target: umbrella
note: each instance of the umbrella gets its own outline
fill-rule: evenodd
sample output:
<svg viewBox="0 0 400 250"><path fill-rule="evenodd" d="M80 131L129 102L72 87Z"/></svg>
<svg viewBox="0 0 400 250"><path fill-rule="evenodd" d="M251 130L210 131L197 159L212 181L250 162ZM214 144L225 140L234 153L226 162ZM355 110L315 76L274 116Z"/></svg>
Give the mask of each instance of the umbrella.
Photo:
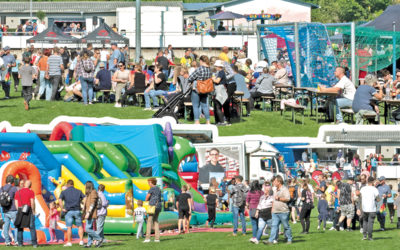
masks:
<svg viewBox="0 0 400 250"><path fill-rule="evenodd" d="M221 12L216 14L212 16L210 16L210 19L217 20L232 20L237 19L246 18L245 16L237 13L229 12L231 11L227 11L225 12Z"/></svg>

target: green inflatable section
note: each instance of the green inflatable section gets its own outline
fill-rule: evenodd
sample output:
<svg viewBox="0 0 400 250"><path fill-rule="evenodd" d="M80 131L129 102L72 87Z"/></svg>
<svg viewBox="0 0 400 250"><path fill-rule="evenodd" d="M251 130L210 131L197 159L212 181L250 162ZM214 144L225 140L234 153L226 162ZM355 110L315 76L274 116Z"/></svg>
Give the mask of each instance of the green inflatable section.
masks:
<svg viewBox="0 0 400 250"><path fill-rule="evenodd" d="M137 223L133 224L133 217L117 218L109 218L107 217L105 222L104 233L109 234L117 233L128 234L137 233ZM178 214L174 212L161 212L159 216L159 220L160 230L164 230L175 229L177 228ZM146 230L146 225L144 225L144 230Z"/></svg>

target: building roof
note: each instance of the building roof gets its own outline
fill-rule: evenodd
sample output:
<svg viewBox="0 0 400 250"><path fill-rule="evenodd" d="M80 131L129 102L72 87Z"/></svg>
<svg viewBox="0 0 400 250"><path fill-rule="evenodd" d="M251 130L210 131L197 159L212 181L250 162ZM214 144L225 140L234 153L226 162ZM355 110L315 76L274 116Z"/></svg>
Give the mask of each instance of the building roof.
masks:
<svg viewBox="0 0 400 250"><path fill-rule="evenodd" d="M210 6L199 9L196 11L205 11L224 6L227 7L239 4L249 2L254 0L231 0L233 1L224 2L220 3L217 5ZM315 4L309 3L299 0L284 0L282 1L290 2L301 5L306 6L313 8L319 8L320 6ZM272 1L274 0L270 0L268 1Z"/></svg>
<svg viewBox="0 0 400 250"><path fill-rule="evenodd" d="M224 3L215 2L213 3L207 3L200 2L196 3L183 3L183 10L186 11L195 11L207 8L213 8L217 6L222 6L220 5Z"/></svg>
<svg viewBox="0 0 400 250"><path fill-rule="evenodd" d="M88 13L115 12L117 8L128 7L135 7L136 3L133 1L81 1L49 2L32 2L32 8L33 12L41 10L45 12L54 13L76 12L79 13L81 12ZM30 11L30 2L17 2L1 2L0 7L0 13L16 13L25 12L25 13ZM154 2L150 1L141 1L142 6L155 6L178 7L182 8L182 2L176 1L158 1Z"/></svg>

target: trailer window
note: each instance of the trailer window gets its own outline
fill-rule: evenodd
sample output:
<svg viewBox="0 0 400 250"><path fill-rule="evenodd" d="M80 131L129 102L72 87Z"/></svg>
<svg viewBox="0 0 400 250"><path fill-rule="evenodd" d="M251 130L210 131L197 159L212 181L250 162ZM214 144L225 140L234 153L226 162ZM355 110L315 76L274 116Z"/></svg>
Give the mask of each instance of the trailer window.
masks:
<svg viewBox="0 0 400 250"><path fill-rule="evenodd" d="M276 169L276 165L272 158L261 158L260 161L261 169L264 171L269 171L275 173Z"/></svg>

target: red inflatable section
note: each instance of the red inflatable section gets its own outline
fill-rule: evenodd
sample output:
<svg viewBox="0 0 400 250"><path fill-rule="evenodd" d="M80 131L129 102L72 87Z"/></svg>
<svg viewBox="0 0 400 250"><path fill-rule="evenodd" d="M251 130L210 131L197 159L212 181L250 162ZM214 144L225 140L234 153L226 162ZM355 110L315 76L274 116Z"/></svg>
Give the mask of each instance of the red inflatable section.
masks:
<svg viewBox="0 0 400 250"><path fill-rule="evenodd" d="M52 141L57 141L62 140L62 139L65 135L65 138L68 142L71 138L70 137L71 129L72 131L73 127L70 123L66 122L61 122L55 126L53 130L49 140Z"/></svg>
<svg viewBox="0 0 400 250"><path fill-rule="evenodd" d="M312 178L317 184L318 186L319 184L318 176L322 174L322 171L317 170L312 173Z"/></svg>
<svg viewBox="0 0 400 250"><path fill-rule="evenodd" d="M198 183L199 173L195 172L179 172L179 176L187 182L187 183L191 185L193 189L197 190L198 188Z"/></svg>

